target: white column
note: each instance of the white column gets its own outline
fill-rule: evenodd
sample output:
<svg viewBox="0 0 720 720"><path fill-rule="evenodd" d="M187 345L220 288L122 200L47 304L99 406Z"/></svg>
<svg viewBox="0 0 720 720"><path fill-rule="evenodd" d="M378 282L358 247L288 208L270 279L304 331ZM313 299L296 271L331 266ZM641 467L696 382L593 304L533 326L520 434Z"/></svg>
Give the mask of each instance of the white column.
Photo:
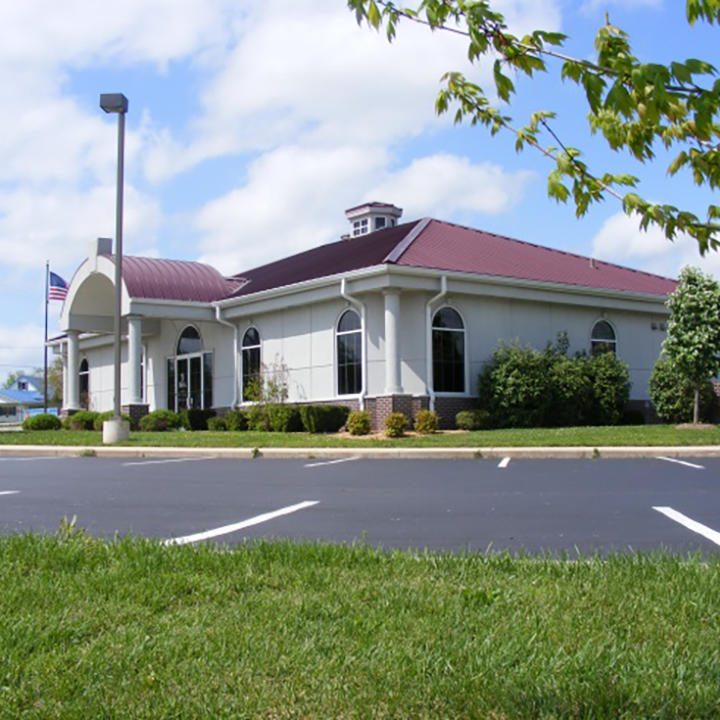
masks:
<svg viewBox="0 0 720 720"><path fill-rule="evenodd" d="M142 321L140 316L128 316L128 355L129 377L129 404L142 404L141 385L142 345L141 339Z"/></svg>
<svg viewBox="0 0 720 720"><path fill-rule="evenodd" d="M78 347L79 331L73 330L67 330L67 363L66 374L67 386L65 394L65 409L70 410L77 410L80 408L79 397L79 374Z"/></svg>
<svg viewBox="0 0 720 720"><path fill-rule="evenodd" d="M385 394L403 394L403 389L401 383L400 362L398 333L398 325L400 317L400 291L395 289L384 290L385 357Z"/></svg>

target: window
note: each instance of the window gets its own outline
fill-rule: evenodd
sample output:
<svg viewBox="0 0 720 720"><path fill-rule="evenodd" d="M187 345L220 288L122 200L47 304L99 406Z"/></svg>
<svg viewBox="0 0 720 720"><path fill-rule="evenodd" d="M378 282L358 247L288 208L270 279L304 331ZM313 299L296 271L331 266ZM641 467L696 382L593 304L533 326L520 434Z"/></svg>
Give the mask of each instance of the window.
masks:
<svg viewBox="0 0 720 720"><path fill-rule="evenodd" d="M432 329L433 388L435 392L453 392L460 393L465 392L465 329L461 318L457 311L449 307L439 309L433 318Z"/></svg>
<svg viewBox="0 0 720 720"><path fill-rule="evenodd" d="M615 332L610 323L604 320L601 320L596 322L593 328L591 336L591 355L597 355L608 352L615 354L616 348L616 339Z"/></svg>
<svg viewBox="0 0 720 720"><path fill-rule="evenodd" d="M368 232L368 218L364 218L361 220L357 220L353 222L353 237L365 234Z"/></svg>
<svg viewBox="0 0 720 720"><path fill-rule="evenodd" d="M362 330L360 317L356 311L348 309L342 314L339 320L336 333L338 380L338 395L344 395L357 394L361 392L362 384Z"/></svg>
<svg viewBox="0 0 720 720"><path fill-rule="evenodd" d="M260 336L258 330L251 327L245 333L242 340L242 351L241 355L242 367L242 399L245 401L254 399L252 385L260 380L261 356L261 347Z"/></svg>
<svg viewBox="0 0 720 720"><path fill-rule="evenodd" d="M79 400L81 408L89 409L89 365L87 359L83 359L80 364L79 369Z"/></svg>
<svg viewBox="0 0 720 720"><path fill-rule="evenodd" d="M176 347L176 356L168 359L167 374L167 403L168 409L178 412L184 409L208 409L212 407L213 393L212 394L213 370L212 352L203 352L200 334L196 328L189 326L183 330Z"/></svg>
<svg viewBox="0 0 720 720"><path fill-rule="evenodd" d="M386 224L386 219L383 217L376 217L375 220L375 230L385 228Z"/></svg>

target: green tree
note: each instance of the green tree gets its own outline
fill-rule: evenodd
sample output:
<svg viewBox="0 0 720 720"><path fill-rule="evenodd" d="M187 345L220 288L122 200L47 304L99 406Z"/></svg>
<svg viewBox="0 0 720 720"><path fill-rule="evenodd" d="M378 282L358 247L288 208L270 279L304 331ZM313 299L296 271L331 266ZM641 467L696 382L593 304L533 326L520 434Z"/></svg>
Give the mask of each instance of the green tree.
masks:
<svg viewBox="0 0 720 720"><path fill-rule="evenodd" d="M669 240L684 231L696 239L701 253L720 246L720 206L709 204L704 218L669 204L653 204L627 188L635 187L639 179L630 174L591 170L582 158L581 150L564 144L553 129L554 111L539 109L522 125L507 113L512 96L518 92L511 76L529 76L553 72L582 88L589 108L588 120L592 133L601 133L612 150L624 150L641 163L654 160L656 147L661 145L675 154L666 171L672 176L682 170L689 172L695 183L712 189L720 187L720 79L716 79L717 70L707 61L692 59L667 63L642 62L633 55L629 35L608 22L596 34L594 60L572 57L560 51L567 38L560 33L537 30L521 38L510 34L502 14L493 9L493 0L416 0L414 8L405 8L389 0L346 0L360 22L366 21L374 28L384 27L391 42L400 20L414 22L464 37L471 63L485 57L494 58L494 91L505 104L503 110L490 104L487 91L458 72L446 72L436 103L438 114L454 110L454 120L487 126L493 135L503 130L513 133L518 152L530 146L548 158L553 167L548 176L548 194L560 202L573 201L578 218L586 213L590 205L610 195L618 199L627 215L638 214L643 229L652 223L661 227ZM691 25L700 20L720 24L720 0L686 0L686 18Z"/></svg>
<svg viewBox="0 0 720 720"><path fill-rule="evenodd" d="M16 382L18 378L22 376L28 374L22 370L18 370L9 373L6 378L2 386L3 389L8 389L12 387Z"/></svg>
<svg viewBox="0 0 720 720"><path fill-rule="evenodd" d="M700 392L709 379L720 371L720 284L711 277L694 268L684 268L681 273L679 285L666 301L670 312L667 337L663 345L663 351L692 388L694 397L693 406L693 422L698 424L700 413Z"/></svg>

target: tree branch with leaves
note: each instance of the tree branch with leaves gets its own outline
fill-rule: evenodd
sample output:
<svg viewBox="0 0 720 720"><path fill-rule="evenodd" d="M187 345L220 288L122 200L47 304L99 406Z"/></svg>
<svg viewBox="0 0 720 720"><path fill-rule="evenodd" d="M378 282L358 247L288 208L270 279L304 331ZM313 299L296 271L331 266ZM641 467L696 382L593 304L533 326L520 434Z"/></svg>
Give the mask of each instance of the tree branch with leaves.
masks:
<svg viewBox="0 0 720 720"><path fill-rule="evenodd" d="M466 39L468 59L473 63L485 57L493 59L494 91L507 109L518 92L512 76L557 72L560 78L575 83L586 95L590 131L602 135L610 148L624 151L641 163L653 162L659 145L675 154L667 168L669 176L688 171L696 185L714 189L720 187L720 86L716 68L705 60L689 59L664 64L642 62L633 55L629 35L608 22L596 33L594 61L573 57L560 51L568 38L564 34L537 30L519 38L510 32L502 14L492 9L492 0L421 0L413 7L403 7L390 0L347 0L359 23L366 22L375 29L384 28L390 42L394 39L400 22L419 23L434 31L450 32ZM435 104L438 114L454 111L454 121L486 126L493 136L502 130L514 134L516 151L531 147L553 162L547 186L549 196L562 203L572 200L578 218L608 195L619 201L627 215L638 214L643 230L651 224L659 226L670 241L683 232L696 239L701 255L720 246L720 206L708 203L704 219L687 209L650 202L634 191L639 181L633 174L595 171L586 164L580 149L564 144L550 123L558 116L552 110L537 110L523 126L490 101L486 90L459 72L446 72ZM699 20L720 24L720 0L686 0L686 18L691 25Z"/></svg>

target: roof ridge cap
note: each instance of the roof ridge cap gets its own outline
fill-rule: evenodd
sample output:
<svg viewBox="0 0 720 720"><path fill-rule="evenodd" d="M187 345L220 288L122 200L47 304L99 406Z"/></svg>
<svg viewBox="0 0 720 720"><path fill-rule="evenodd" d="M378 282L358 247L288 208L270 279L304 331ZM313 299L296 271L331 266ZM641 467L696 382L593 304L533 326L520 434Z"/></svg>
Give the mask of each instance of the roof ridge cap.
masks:
<svg viewBox="0 0 720 720"><path fill-rule="evenodd" d="M396 263L404 253L427 227L433 219L429 217L424 217L419 220L403 239L399 241L390 253L383 259L383 263Z"/></svg>

